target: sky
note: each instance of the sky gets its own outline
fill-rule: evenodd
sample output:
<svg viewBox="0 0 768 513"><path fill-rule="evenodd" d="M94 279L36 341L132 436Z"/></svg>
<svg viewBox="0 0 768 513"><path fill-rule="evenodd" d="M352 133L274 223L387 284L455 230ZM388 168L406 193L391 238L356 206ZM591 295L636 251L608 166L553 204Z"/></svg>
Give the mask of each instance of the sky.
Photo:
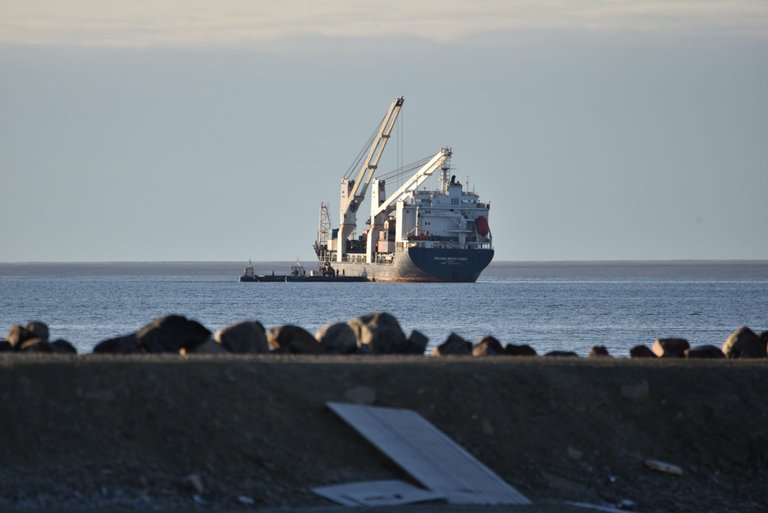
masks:
<svg viewBox="0 0 768 513"><path fill-rule="evenodd" d="M405 96L402 114L379 169L389 170L451 146L456 175L491 204L490 220L497 260L768 259L768 1L539 0L281 1L211 1L0 0L0 261L179 261L312 260L320 201L329 202L333 223L338 220L339 182L394 98Z"/></svg>

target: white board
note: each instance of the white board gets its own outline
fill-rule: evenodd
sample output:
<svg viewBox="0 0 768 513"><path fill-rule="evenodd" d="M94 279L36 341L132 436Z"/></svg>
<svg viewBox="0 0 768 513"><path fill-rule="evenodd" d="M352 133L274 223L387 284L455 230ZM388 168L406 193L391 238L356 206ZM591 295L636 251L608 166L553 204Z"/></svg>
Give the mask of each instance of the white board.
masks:
<svg viewBox="0 0 768 513"><path fill-rule="evenodd" d="M328 402L328 407L416 480L430 490L446 497L448 502L458 504L530 504L529 500L416 412L411 410L365 406Z"/></svg>
<svg viewBox="0 0 768 513"><path fill-rule="evenodd" d="M384 480L380 481L370 481L312 488L312 492L345 506L395 506L444 499L440 494L422 489L400 480Z"/></svg>

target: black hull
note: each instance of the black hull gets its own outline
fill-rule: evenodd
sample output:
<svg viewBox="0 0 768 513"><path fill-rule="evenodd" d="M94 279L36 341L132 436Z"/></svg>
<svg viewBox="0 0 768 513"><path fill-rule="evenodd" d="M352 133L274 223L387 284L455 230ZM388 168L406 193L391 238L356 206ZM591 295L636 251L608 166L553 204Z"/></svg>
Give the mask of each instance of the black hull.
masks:
<svg viewBox="0 0 768 513"><path fill-rule="evenodd" d="M491 249L473 250L449 249L430 249L413 247L408 250L410 260L417 271L413 275L426 277L430 281L455 282L475 282L483 271L490 263L495 251Z"/></svg>
<svg viewBox="0 0 768 513"><path fill-rule="evenodd" d="M240 277L240 282L362 282L369 281L367 277L363 276L302 276L280 275L267 275L259 276L259 275L252 277L244 275Z"/></svg>

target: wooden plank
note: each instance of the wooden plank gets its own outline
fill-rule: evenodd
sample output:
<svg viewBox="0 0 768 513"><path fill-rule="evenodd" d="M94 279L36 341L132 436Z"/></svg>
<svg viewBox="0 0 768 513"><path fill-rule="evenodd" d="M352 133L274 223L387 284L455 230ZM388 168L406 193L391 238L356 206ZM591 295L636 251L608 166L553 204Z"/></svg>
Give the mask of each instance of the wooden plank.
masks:
<svg viewBox="0 0 768 513"><path fill-rule="evenodd" d="M416 412L411 410L375 407L329 402L328 407L416 480L430 490L445 496L450 503L461 504L530 504L529 500Z"/></svg>

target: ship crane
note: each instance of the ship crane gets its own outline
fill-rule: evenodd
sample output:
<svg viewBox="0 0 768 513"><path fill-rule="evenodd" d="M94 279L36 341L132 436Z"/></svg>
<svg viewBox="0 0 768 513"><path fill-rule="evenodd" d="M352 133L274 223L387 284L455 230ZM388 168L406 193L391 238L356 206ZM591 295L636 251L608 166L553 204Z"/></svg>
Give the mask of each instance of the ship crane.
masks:
<svg viewBox="0 0 768 513"><path fill-rule="evenodd" d="M400 187L382 202L378 199L384 195L384 180L373 179L371 206L371 222L366 245L366 263L373 263L375 258L375 246L378 240L379 233L382 229L384 221L389 213L395 208L396 203L417 190L420 185L438 169L447 168L446 163L452 155L452 150L448 148L441 148L441 150L436 154Z"/></svg>
<svg viewBox="0 0 768 513"><path fill-rule="evenodd" d="M336 244L336 254L338 262L342 262L347 252L346 242L348 238L356 229L356 216L358 208L365 198L366 191L378 166L379 161L389 139L400 111L404 102L404 97L394 99L382 121L374 138L354 180L342 179L340 195L340 222Z"/></svg>

